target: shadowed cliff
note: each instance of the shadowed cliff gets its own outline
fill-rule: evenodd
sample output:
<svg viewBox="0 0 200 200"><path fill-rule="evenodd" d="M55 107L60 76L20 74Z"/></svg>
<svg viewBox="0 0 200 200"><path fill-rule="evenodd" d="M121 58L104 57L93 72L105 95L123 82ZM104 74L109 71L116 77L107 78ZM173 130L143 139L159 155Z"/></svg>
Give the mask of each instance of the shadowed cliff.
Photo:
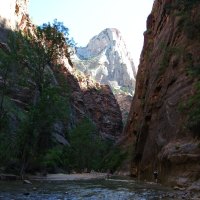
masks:
<svg viewBox="0 0 200 200"><path fill-rule="evenodd" d="M119 106L109 86L97 83L74 68L70 58L71 53L69 41L64 34L69 30L63 24L55 20L53 24L48 23L38 27L32 24L28 16L24 11L26 10L26 1L17 0L11 7L12 15L1 17L1 21L0 48L0 140L0 172L19 173L22 177L25 172L55 172L76 170L107 169L107 166L102 164L104 158L111 149L114 142L121 135L122 129L122 118ZM15 151L11 150L15 147Z"/></svg>
<svg viewBox="0 0 200 200"><path fill-rule="evenodd" d="M200 154L199 141L200 115L199 104L200 100L199 96L200 60L199 54L200 50L200 39L199 35L200 25L200 14L199 16L200 6L199 1L175 0L176 1L166 0L155 0L152 11L147 20L147 29L144 34L144 44L140 59L140 63L136 80L136 90L129 115L128 122L124 130L124 134L128 137L132 138L135 148L132 156L133 160L131 170L132 174L144 179L153 180L153 171L158 169L159 175L159 180L165 183L172 184L177 184L183 187L189 186L194 187L198 184L200 176L199 162Z"/></svg>

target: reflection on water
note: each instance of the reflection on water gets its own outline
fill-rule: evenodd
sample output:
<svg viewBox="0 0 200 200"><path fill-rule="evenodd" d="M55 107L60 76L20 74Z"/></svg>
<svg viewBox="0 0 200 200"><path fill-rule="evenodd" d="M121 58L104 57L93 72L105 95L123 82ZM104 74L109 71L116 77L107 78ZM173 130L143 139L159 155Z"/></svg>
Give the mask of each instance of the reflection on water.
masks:
<svg viewBox="0 0 200 200"><path fill-rule="evenodd" d="M5 200L31 200L35 199L50 200L146 200L171 199L166 197L171 191L168 189L155 184L148 184L137 182L133 180L113 179L109 179L107 180L99 180L65 181L33 181L31 185L26 185L20 182L0 182L0 199Z"/></svg>

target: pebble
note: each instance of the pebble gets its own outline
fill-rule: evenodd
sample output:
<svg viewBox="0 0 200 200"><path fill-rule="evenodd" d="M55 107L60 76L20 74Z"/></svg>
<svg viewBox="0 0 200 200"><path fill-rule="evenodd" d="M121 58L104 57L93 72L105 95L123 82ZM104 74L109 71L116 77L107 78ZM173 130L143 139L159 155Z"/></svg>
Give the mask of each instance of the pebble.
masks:
<svg viewBox="0 0 200 200"><path fill-rule="evenodd" d="M38 189L35 187L33 187L33 191L36 191Z"/></svg>
<svg viewBox="0 0 200 200"><path fill-rule="evenodd" d="M178 190L182 191L186 189L181 187L176 186L175 185L174 190Z"/></svg>
<svg viewBox="0 0 200 200"><path fill-rule="evenodd" d="M33 184L28 180L23 180L23 183L26 184Z"/></svg>

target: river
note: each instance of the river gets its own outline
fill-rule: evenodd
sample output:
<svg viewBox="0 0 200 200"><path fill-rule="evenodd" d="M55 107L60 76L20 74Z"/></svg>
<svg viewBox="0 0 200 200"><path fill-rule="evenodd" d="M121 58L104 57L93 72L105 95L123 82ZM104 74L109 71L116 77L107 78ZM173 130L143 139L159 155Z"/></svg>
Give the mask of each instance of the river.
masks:
<svg viewBox="0 0 200 200"><path fill-rule="evenodd" d="M0 200L33 200L37 199L46 200L157 200L161 199L165 200L172 199L179 199L177 193L171 189L162 186L158 184L139 182L135 180L129 179L117 178L113 179L89 180L79 180L57 181L32 181L32 184L24 184L20 181L16 181L10 182L0 181Z"/></svg>

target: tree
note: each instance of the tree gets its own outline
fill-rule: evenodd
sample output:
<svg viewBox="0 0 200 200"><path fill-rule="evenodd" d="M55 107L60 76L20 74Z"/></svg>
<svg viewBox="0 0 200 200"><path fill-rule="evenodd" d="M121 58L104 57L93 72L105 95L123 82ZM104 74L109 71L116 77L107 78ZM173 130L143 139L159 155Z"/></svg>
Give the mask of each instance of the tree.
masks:
<svg viewBox="0 0 200 200"><path fill-rule="evenodd" d="M58 67L57 60L64 56L70 57L68 50L69 45L65 42L70 40L65 36L68 36L68 29L60 22L55 21L52 25L49 23L37 28L32 35L29 31L27 34L20 32L13 32L9 38L8 45L9 52L0 51L0 74L2 82L1 87L0 109L1 125L4 124L2 120L6 112L4 105L5 96L11 98L7 92L9 90L8 83L12 81L12 85L17 87L21 84L26 87L28 87L34 97L34 101L29 103L26 113L26 117L19 123L17 133L17 138L12 145L16 146L17 158L21 164L20 173L22 176L24 172L30 164L30 163L39 162L39 157L44 157L49 148L53 147L52 136L51 135L54 123L59 120L65 122L67 121L68 115L68 93L65 83L60 85L51 79L55 79L53 72L53 68ZM0 139L4 134L0 128ZM4 146L0 144L0 149ZM16 71L18 73L12 73ZM6 133L8 137L10 136Z"/></svg>
<svg viewBox="0 0 200 200"><path fill-rule="evenodd" d="M85 118L78 124L76 128L75 128L70 132L69 137L70 147L66 147L63 153L65 157L63 159L65 167L68 167L68 169L82 170L86 168L89 170L93 170L91 169L97 170L101 168L100 164L107 153L109 148L108 142L104 140L98 135L95 133L96 129L94 125L89 119Z"/></svg>

